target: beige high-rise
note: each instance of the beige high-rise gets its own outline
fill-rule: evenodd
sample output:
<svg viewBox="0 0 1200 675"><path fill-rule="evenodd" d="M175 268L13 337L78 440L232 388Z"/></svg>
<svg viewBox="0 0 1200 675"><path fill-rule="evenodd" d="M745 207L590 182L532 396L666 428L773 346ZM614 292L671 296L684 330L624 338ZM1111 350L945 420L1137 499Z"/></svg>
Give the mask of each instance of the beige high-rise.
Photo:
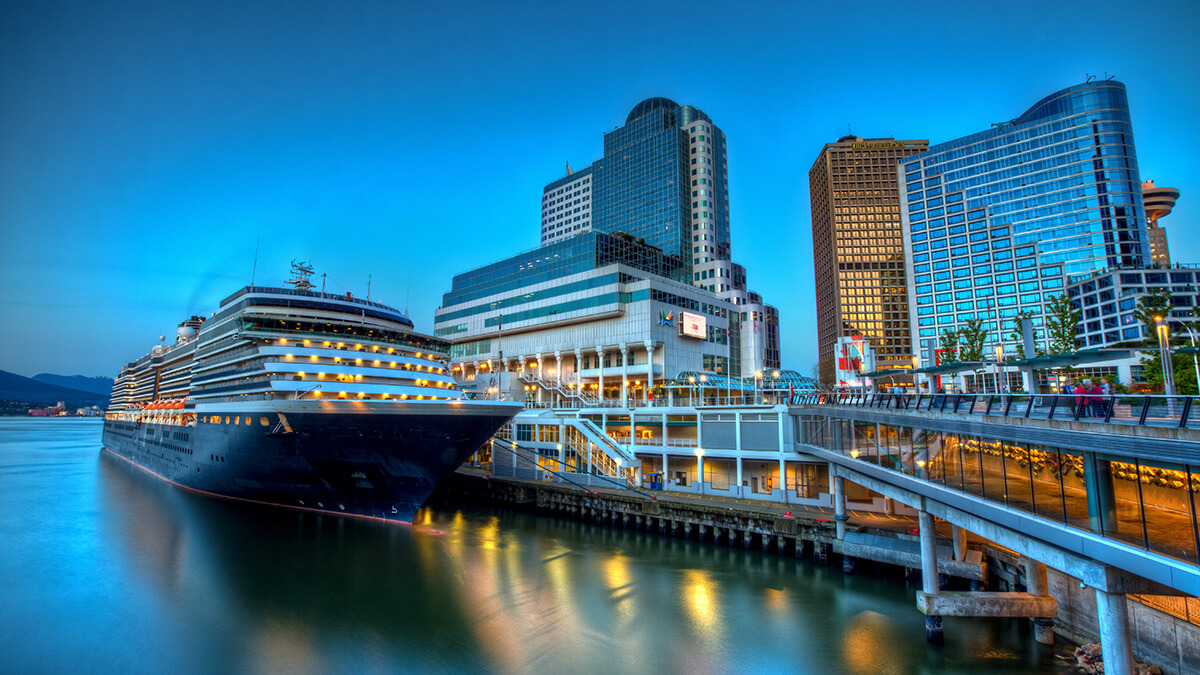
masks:
<svg viewBox="0 0 1200 675"><path fill-rule="evenodd" d="M912 334L910 329L897 169L898 160L927 150L928 140L865 139L848 135L824 146L809 172L811 199L820 374L822 382L834 383L834 348L839 337L857 335L867 338L875 354L877 370L912 366Z"/></svg>

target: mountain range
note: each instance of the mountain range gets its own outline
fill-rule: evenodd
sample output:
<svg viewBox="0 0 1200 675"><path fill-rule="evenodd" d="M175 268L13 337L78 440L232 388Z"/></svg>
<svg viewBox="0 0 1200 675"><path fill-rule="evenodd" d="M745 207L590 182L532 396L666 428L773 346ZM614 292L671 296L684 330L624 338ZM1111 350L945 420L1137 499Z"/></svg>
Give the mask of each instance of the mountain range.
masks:
<svg viewBox="0 0 1200 675"><path fill-rule="evenodd" d="M55 403L62 400L68 407L107 406L113 380L104 377L63 376L47 374L41 374L32 379L5 371L0 371L0 400L19 401L33 403ZM70 383L75 386L65 386L59 383Z"/></svg>

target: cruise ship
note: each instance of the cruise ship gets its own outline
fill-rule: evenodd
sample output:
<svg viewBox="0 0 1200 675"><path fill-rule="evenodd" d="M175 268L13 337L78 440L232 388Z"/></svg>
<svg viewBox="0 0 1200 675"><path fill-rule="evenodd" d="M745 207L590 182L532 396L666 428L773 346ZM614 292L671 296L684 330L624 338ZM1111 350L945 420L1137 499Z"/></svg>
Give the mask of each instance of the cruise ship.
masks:
<svg viewBox="0 0 1200 675"><path fill-rule="evenodd" d="M524 407L520 403L468 399L448 373L448 342L416 333L412 320L394 308L365 299L313 290L311 265L293 263L291 287L245 286L223 300L211 318L193 317L180 325L173 345L163 339L149 354L124 366L115 381L103 428L104 449L175 485L204 494L320 512L407 522L437 485Z"/></svg>

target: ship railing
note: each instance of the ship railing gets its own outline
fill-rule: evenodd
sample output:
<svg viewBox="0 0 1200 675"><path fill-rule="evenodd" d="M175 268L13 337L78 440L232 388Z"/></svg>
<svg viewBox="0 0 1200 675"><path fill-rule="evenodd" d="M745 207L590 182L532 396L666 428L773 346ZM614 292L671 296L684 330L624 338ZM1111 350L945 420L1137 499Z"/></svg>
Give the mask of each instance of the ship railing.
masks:
<svg viewBox="0 0 1200 675"><path fill-rule="evenodd" d="M281 328L263 328L251 326L244 326L239 329L240 334L270 335L312 337L325 341L369 341L400 345L417 351L444 359L449 358L448 354L434 348L427 344L381 336L365 336L353 334L320 332Z"/></svg>

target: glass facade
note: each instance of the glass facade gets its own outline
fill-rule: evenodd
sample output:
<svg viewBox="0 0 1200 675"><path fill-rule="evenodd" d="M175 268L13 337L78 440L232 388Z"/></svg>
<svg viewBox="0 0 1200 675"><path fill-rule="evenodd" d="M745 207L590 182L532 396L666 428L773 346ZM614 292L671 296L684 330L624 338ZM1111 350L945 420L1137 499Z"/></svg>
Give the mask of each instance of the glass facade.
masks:
<svg viewBox="0 0 1200 675"><path fill-rule="evenodd" d="M1012 333L1012 318L1022 309L1034 315L1035 335L1040 339L1044 303L1064 291L1068 276L1121 266L1146 266L1151 258L1125 85L1115 81L1084 83L1047 96L1017 118L980 133L930 147L929 151L899 162L911 316L918 338L932 338L979 318L988 332L987 344L997 344L999 334Z"/></svg>

